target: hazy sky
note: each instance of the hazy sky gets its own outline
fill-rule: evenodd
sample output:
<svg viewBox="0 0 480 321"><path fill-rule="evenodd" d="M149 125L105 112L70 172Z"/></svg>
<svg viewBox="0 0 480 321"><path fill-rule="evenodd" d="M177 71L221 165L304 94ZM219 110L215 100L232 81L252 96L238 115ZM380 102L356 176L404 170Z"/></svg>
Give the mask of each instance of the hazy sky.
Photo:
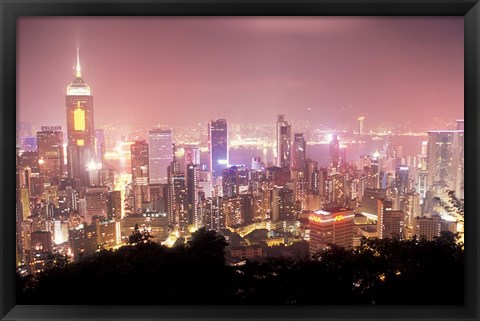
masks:
<svg viewBox="0 0 480 321"><path fill-rule="evenodd" d="M432 123L433 117L456 120L463 117L464 58L463 17L225 17L85 18L30 17L19 19L17 40L17 119L37 125L65 125L65 93L67 85L73 80L77 46L80 52L83 79L90 85L94 98L95 126L99 127L107 124L149 126L164 123L172 125L206 122L214 118L226 118L231 121L276 122L276 114L283 113L288 120L308 119L313 123L355 125L357 116L366 116L365 124L367 128L381 121L400 123L410 120L415 127L424 128Z"/></svg>

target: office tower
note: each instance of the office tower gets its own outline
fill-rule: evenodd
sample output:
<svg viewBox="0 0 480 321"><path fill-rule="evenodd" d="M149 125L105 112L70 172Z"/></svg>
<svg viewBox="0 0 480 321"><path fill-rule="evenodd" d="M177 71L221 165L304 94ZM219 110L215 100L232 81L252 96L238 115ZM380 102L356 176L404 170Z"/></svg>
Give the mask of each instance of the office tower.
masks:
<svg viewBox="0 0 480 321"><path fill-rule="evenodd" d="M277 121L276 134L277 139L276 141L277 147L277 151L276 166L281 167L290 167L291 139L291 124L284 120L284 115L278 115Z"/></svg>
<svg viewBox="0 0 480 321"><path fill-rule="evenodd" d="M63 146L63 133L60 126L42 126L42 131L37 132L38 156L38 161L41 177L47 182L58 185L63 174L64 167L63 163L64 159Z"/></svg>
<svg viewBox="0 0 480 321"><path fill-rule="evenodd" d="M124 210L123 191L110 191L109 193L108 191L107 202L107 208L108 210L107 215L107 219L110 220L120 221L124 216Z"/></svg>
<svg viewBox="0 0 480 321"><path fill-rule="evenodd" d="M318 164L317 162L310 159L309 158L306 162L306 175L305 175L307 183L307 191L308 191L313 194L317 194L317 196L319 192L318 185L319 185L318 178L319 178L318 173Z"/></svg>
<svg viewBox="0 0 480 321"><path fill-rule="evenodd" d="M162 184L168 182L168 171L167 169L173 159L172 148L172 133L171 129L154 129L149 132L149 180L150 184Z"/></svg>
<svg viewBox="0 0 480 321"><path fill-rule="evenodd" d="M131 155L131 167L132 181L135 181L138 177L142 177L141 173L142 171L141 167L145 167L148 172L149 160L149 145L143 140L139 141L135 141L130 147Z"/></svg>
<svg viewBox="0 0 480 321"><path fill-rule="evenodd" d="M340 153L338 134L334 134L332 137L332 141L330 143L329 160L330 158L330 167L334 168L335 169L339 167Z"/></svg>
<svg viewBox="0 0 480 321"><path fill-rule="evenodd" d="M398 210L393 210L393 205L391 200L385 200L379 199L378 210L377 231L379 238L392 238L396 237L402 239L404 235L404 226L405 216L403 212Z"/></svg>
<svg viewBox="0 0 480 321"><path fill-rule="evenodd" d="M410 192L409 187L409 167L407 166L401 165L396 168L395 177L395 187L398 191L398 195L402 196Z"/></svg>
<svg viewBox="0 0 480 321"><path fill-rule="evenodd" d="M143 204L149 202L149 186L148 182L149 174L149 146L144 140L135 142L130 146L131 154L131 169L133 186L134 204L135 213L141 212Z"/></svg>
<svg viewBox="0 0 480 321"><path fill-rule="evenodd" d="M181 229L185 229L188 224L187 219L187 191L185 177L185 172L177 172L171 175L171 184L170 182L171 194L170 192L171 201L169 201L172 205L170 209L169 218L171 223L179 224Z"/></svg>
<svg viewBox="0 0 480 321"><path fill-rule="evenodd" d="M357 119L359 123L358 132L359 138L363 138L362 137L364 134L364 122L365 118L366 117L362 116Z"/></svg>
<svg viewBox="0 0 480 321"><path fill-rule="evenodd" d="M85 82L82 77L78 49L77 50L77 61L74 81L67 87L66 100L67 134L67 166L69 178L78 179L83 186L88 185L88 175L86 167L89 162L95 158L95 139L94 122L93 99L90 88Z"/></svg>
<svg viewBox="0 0 480 321"><path fill-rule="evenodd" d="M292 169L301 170L305 170L306 162L306 142L303 133L295 133L294 135L294 139L292 147L292 159L291 163Z"/></svg>
<svg viewBox="0 0 480 321"><path fill-rule="evenodd" d="M184 150L184 163L186 167L189 164L200 165L200 150L198 146L196 145L185 145Z"/></svg>
<svg viewBox="0 0 480 321"><path fill-rule="evenodd" d="M219 231L226 228L226 220L223 206L221 197L210 197L206 199L205 214L203 218L204 222L204 226L209 230Z"/></svg>
<svg viewBox="0 0 480 321"><path fill-rule="evenodd" d="M232 166L222 170L222 186L223 196L228 198L238 196L242 192L246 191L248 188L248 172L244 165L238 166Z"/></svg>
<svg viewBox="0 0 480 321"><path fill-rule="evenodd" d="M210 170L206 169L200 169L199 172L199 187L205 196L205 198L210 197L212 197L212 174Z"/></svg>
<svg viewBox="0 0 480 321"><path fill-rule="evenodd" d="M201 224L198 217L198 210L197 206L199 201L198 195L198 191L199 171L198 166L190 163L191 164L186 165L185 179L187 196L186 200L187 210L187 225L194 225L198 228Z"/></svg>
<svg viewBox="0 0 480 321"><path fill-rule="evenodd" d="M457 232L456 226L456 222L447 221L443 219L438 215L433 215L430 217L415 217L413 220L413 234L420 238L424 238L427 240L432 240L436 237L440 236L440 232L445 231L449 231L453 233Z"/></svg>
<svg viewBox="0 0 480 321"><path fill-rule="evenodd" d="M95 216L107 218L108 214L108 205L107 203L108 187L87 187L86 190L85 195L86 213L85 218L86 222L90 224L92 222L92 218Z"/></svg>
<svg viewBox="0 0 480 321"><path fill-rule="evenodd" d="M361 213L365 215L369 215L376 218L378 214L379 210L379 200L383 200L387 198L386 191L385 189L380 189L366 188L363 194L360 207L358 210Z"/></svg>
<svg viewBox="0 0 480 321"><path fill-rule="evenodd" d="M242 211L242 215L243 223L245 224L249 224L253 223L254 215L254 199L253 195L249 194L244 194L239 197L241 197Z"/></svg>
<svg viewBox="0 0 480 321"><path fill-rule="evenodd" d="M332 208L328 211L318 210L309 215L310 235L309 253L313 254L334 244L348 249L353 246L354 228L354 210L345 208Z"/></svg>
<svg viewBox="0 0 480 321"><path fill-rule="evenodd" d="M281 220L290 220L294 219L294 207L295 203L294 198L294 191L288 188L275 186L271 191L271 220L274 222Z"/></svg>
<svg viewBox="0 0 480 321"><path fill-rule="evenodd" d="M433 191L435 195L446 201L445 189L455 191L456 195L462 197L463 195L463 179L464 157L463 148L464 134L463 130L433 130L428 132L427 159L427 169L428 173L427 182L429 189Z"/></svg>
<svg viewBox="0 0 480 321"><path fill-rule="evenodd" d="M208 127L208 131L209 137L208 137L210 157L209 160L210 164L210 169L212 172L212 177L214 180L222 176L222 170L227 167L229 163L228 136L228 132L227 121L224 119L217 119L217 120L209 122Z"/></svg>

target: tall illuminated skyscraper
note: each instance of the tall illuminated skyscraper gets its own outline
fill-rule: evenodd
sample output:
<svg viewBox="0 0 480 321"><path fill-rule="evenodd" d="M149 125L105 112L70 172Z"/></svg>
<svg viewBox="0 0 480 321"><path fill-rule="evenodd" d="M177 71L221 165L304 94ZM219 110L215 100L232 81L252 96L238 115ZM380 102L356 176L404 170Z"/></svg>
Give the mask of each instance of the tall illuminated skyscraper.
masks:
<svg viewBox="0 0 480 321"><path fill-rule="evenodd" d="M292 152L292 169L300 169L304 170L306 165L306 142L303 133L296 133L295 132L294 137Z"/></svg>
<svg viewBox="0 0 480 321"><path fill-rule="evenodd" d="M79 51L77 48L77 60L75 72L75 78L73 82L67 86L66 97L67 136L68 143L67 150L67 166L69 178L78 179L82 185L88 184L87 164L96 158L94 149L95 145L94 114L93 107L93 97L91 94L90 88L85 82L82 77L80 64Z"/></svg>
<svg viewBox="0 0 480 321"><path fill-rule="evenodd" d="M172 143L172 133L171 129L154 129L149 131L149 178L150 184L164 184L168 182L168 167L173 160Z"/></svg>
<svg viewBox="0 0 480 321"><path fill-rule="evenodd" d="M228 140L228 132L227 121L224 119L218 119L214 121L210 121L208 125L209 143L209 150L210 154L209 161L210 169L212 172L212 178L217 178L222 176L222 170L227 167L229 163Z"/></svg>
<svg viewBox="0 0 480 321"><path fill-rule="evenodd" d="M198 196L199 172L198 166L191 163L186 165L185 180L186 184L187 198L187 225L196 225L196 227L200 226L201 222L198 216L198 210L197 205L199 200Z"/></svg>
<svg viewBox="0 0 480 321"><path fill-rule="evenodd" d="M200 150L198 146L196 145L186 145L184 148L184 161L186 167L189 164L200 165Z"/></svg>
<svg viewBox="0 0 480 321"><path fill-rule="evenodd" d="M333 168L338 168L340 163L340 147L339 143L338 134L334 134L330 143L330 166Z"/></svg>
<svg viewBox="0 0 480 321"><path fill-rule="evenodd" d="M46 181L52 184L59 184L63 173L64 168L63 137L63 133L60 126L42 126L42 130L37 133L38 155L40 174Z"/></svg>
<svg viewBox="0 0 480 321"><path fill-rule="evenodd" d="M277 122L276 134L277 138L277 151L276 166L281 167L290 167L291 140L291 124L284 120L284 115L278 115Z"/></svg>
<svg viewBox="0 0 480 321"><path fill-rule="evenodd" d="M400 195L404 195L409 192L409 167L407 166L401 165L396 168L395 177L395 189L396 187L399 194Z"/></svg>
<svg viewBox="0 0 480 321"><path fill-rule="evenodd" d="M438 197L444 197L445 189L455 191L457 196L463 197L463 152L464 130L433 130L428 132L427 157L427 167L428 175L427 180L428 188L434 192Z"/></svg>
<svg viewBox="0 0 480 321"><path fill-rule="evenodd" d="M133 186L134 202L135 212L141 212L143 203L149 202L149 187L148 183L149 173L149 145L143 140L141 141L137 141L130 146L131 152L131 169Z"/></svg>

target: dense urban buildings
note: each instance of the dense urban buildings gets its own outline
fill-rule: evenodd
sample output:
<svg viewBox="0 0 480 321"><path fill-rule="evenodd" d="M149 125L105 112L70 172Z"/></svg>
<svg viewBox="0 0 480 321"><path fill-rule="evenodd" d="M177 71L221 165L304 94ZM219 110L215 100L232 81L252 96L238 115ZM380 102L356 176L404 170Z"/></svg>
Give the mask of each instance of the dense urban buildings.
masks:
<svg viewBox="0 0 480 321"><path fill-rule="evenodd" d="M116 250L127 244L138 231L148 232L156 243L169 247L190 242L193 233L202 228L223 235L228 243L227 263L236 266L248 260L262 260L270 253L304 247L306 254L315 255L330 248L341 247L349 250L361 246L363 238L408 240L415 237L433 240L445 231L463 234L463 220L445 207L453 192L461 199L464 194L464 120L451 119L432 128L418 130L385 124L359 110L347 106L335 126L325 124L327 113L308 118L299 105L296 110L270 110L267 121L257 119L257 113L235 108L191 110L177 117L188 125L171 124L166 121L169 109L157 106L158 112L150 113L152 124L138 125L125 114L127 126L99 125L93 120L99 111L114 110L115 103L97 104L94 112L92 91L82 78L79 53L77 49L74 81L67 86L65 106L66 132L59 126L19 122L16 173L17 269L22 274L37 274L53 263L52 255L62 255L76 262L102 249ZM201 82L197 79L184 87L201 88ZM186 106L196 98L183 93ZM141 115L143 106L139 104L130 108ZM252 82L251 89L261 91L262 84ZM386 121L396 122L385 115ZM90 68L89 75L97 72ZM102 83L103 89L111 84ZM238 122L240 114L244 122Z"/></svg>

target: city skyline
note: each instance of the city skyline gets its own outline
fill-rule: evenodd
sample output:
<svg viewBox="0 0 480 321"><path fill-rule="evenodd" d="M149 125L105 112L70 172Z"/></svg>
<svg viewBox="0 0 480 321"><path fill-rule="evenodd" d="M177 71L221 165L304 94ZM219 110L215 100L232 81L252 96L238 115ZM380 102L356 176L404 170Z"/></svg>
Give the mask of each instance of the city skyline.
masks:
<svg viewBox="0 0 480 321"><path fill-rule="evenodd" d="M64 106L61 89L70 82L74 71L76 47L80 49L83 78L94 89L96 126L136 124L143 127L169 123L173 127L225 117L230 122L243 122L252 114L257 122L271 122L270 114L288 114L291 121L306 119L329 125L357 127L357 117L364 116L366 129L377 123L395 119L395 123L411 123L411 127L426 130L432 118L431 111L435 110L435 117L441 119L463 119L463 20L458 17L377 18L371 17L315 17L291 18L242 17L232 18L22 18L19 23L17 119L39 125L65 125L64 117L60 116ZM128 32L114 34L114 29L128 25ZM49 81L44 81L48 71Z"/></svg>
<svg viewBox="0 0 480 321"><path fill-rule="evenodd" d="M312 300L305 288L325 289L332 303L342 302L349 297L352 304L382 304L382 296L374 293L393 284L392 294L410 282L423 290L439 282L431 267L443 264L454 267L447 273L451 279L463 269L464 229L464 128L463 111L456 76L440 78L441 73L464 73L457 60L450 64L443 58L454 55L459 48L448 42L442 44L446 52L429 60L420 55L428 53L437 33L448 21L414 18L411 25L426 23L428 39L403 52L398 46L367 53L392 41L387 34L401 31L385 29L382 37L373 29L365 36L374 43L366 46L347 29L356 27L364 33L372 23L386 27L391 20L373 18L309 19L263 17L226 19L199 18L139 20L118 38L129 44L110 59L119 69L102 85L109 63L99 64L83 56L77 41L73 75L67 83L39 82L35 89L57 85L65 90L42 91L34 96L38 109L18 109L16 161L16 256L17 284L22 302L42 301L43 279L53 269L68 282L78 279L75 268L111 271L94 280L96 286L122 276L142 275L149 284L158 284L160 273L167 272L177 294L170 291L165 302L189 294L192 282L200 281L198 288L209 291L207 304L227 302L301 304ZM127 40L131 29L167 25L167 29L148 29L173 47L155 53L157 60L148 67L151 48L158 49L157 38L139 37L152 47L135 46L138 39ZM323 101L356 100L361 106L332 109L325 107L296 108L325 94L317 88L322 79L331 80ZM259 39L247 37L246 27L265 33L267 50L236 52L234 46ZM313 38L335 34L340 41L322 42L322 49L331 44L331 59L319 62L312 58L319 49ZM270 293L288 292L277 298L263 294L264 280L292 284L300 280L298 291L282 284ZM282 271L282 264L298 270L286 279L276 272L265 278L257 267ZM346 60L341 44L345 42L359 49ZM19 85L19 106L32 98ZM202 39L194 37L200 30L220 26ZM212 56L192 51L192 47L212 49ZM267 60L266 53L280 44L284 46ZM62 108L57 110L52 97L62 97ZM82 25L82 32L99 22L95 19ZM19 58L19 84L26 64ZM460 291L464 283L460 277L452 283ZM134 46L140 61L126 53ZM87 47L100 61L103 53ZM265 94L270 97L264 105L256 105ZM232 42L217 42L228 33ZM163 63L167 66L163 75L156 68ZM180 67L178 74L169 74L169 68ZM100 35L88 42L101 45ZM222 276L221 287L210 282ZM113 126L116 120L125 121L124 127ZM437 256L435 247L448 249ZM320 22L331 29L315 29ZM449 298L446 302L461 302L462 298ZM404 44L420 36L397 41ZM162 92L160 78L169 89ZM40 71L48 62L37 63ZM412 257L405 260L404 248ZM98 34L113 27L105 25ZM432 278L422 285L427 273ZM199 70L205 71L199 83ZM115 50L115 35L110 49ZM181 47L184 55L174 53ZM69 289L79 289L73 282ZM429 79L429 86L420 85Z"/></svg>

